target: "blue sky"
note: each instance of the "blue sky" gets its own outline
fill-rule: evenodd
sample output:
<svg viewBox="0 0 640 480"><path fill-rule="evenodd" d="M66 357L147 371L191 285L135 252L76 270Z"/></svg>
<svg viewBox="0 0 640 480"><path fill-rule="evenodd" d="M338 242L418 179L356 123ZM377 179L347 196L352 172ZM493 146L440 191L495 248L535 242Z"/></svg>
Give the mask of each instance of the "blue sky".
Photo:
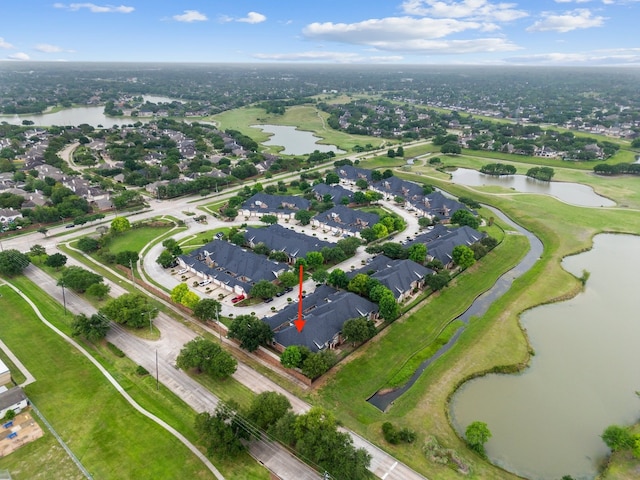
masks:
<svg viewBox="0 0 640 480"><path fill-rule="evenodd" d="M350 64L600 65L640 65L640 42L636 27L640 16L640 0L234 0L124 0L120 3L76 3L35 0L1 0L0 5L0 60L170 62L216 62L259 63L279 62Z"/></svg>

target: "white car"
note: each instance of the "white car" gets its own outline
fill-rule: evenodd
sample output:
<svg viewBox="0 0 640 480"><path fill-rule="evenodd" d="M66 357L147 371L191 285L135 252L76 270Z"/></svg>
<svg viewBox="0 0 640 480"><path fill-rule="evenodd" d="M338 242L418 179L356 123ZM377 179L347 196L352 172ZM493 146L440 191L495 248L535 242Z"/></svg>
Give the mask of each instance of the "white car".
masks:
<svg viewBox="0 0 640 480"><path fill-rule="evenodd" d="M181 275L188 272L190 270L187 268L185 268L180 270L176 273L179 275Z"/></svg>
<svg viewBox="0 0 640 480"><path fill-rule="evenodd" d="M202 287L207 285L211 283L211 280L209 279L205 280L204 280L200 282L199 281L199 286Z"/></svg>

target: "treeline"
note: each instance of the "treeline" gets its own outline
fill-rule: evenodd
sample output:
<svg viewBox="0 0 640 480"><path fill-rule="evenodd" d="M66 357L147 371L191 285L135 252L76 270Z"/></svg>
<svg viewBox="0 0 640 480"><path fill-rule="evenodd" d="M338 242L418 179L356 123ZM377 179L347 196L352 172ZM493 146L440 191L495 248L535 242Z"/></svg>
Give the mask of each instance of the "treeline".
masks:
<svg viewBox="0 0 640 480"><path fill-rule="evenodd" d="M620 163L615 165L607 164L599 164L594 167L594 173L601 175L616 175L623 174L640 175L640 163Z"/></svg>
<svg viewBox="0 0 640 480"><path fill-rule="evenodd" d="M495 163L491 164L487 164L481 167L480 172L485 174L492 175L512 175L516 173L516 167L512 165L505 164L499 163Z"/></svg>
<svg viewBox="0 0 640 480"><path fill-rule="evenodd" d="M227 178L218 178L203 176L189 182L172 183L165 185L161 185L157 187L157 196L161 199L168 199L200 192L206 195L215 189L217 191L221 190L223 186L228 184L230 180Z"/></svg>

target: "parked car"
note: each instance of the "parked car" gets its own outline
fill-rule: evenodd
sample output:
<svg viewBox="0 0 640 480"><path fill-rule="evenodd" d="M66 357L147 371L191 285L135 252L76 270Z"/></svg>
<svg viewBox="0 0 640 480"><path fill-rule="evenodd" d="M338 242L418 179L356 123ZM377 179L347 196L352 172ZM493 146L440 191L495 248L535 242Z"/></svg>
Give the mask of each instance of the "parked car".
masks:
<svg viewBox="0 0 640 480"><path fill-rule="evenodd" d="M199 281L199 286L202 287L207 285L211 283L211 280L209 279L205 280L204 280L200 282Z"/></svg>
<svg viewBox="0 0 640 480"><path fill-rule="evenodd" d="M265 298L264 303L269 303L273 301L274 300L273 297L271 297L266 299Z"/></svg>
<svg viewBox="0 0 640 480"><path fill-rule="evenodd" d="M231 300L234 304L239 302L245 299L245 297L244 295L240 295L235 297Z"/></svg>
<svg viewBox="0 0 640 480"><path fill-rule="evenodd" d="M279 297L283 296L286 292L284 291L280 291L276 293L276 296Z"/></svg>
<svg viewBox="0 0 640 480"><path fill-rule="evenodd" d="M64 227L66 228L74 228L75 226L75 224L69 224Z"/></svg>
<svg viewBox="0 0 640 480"><path fill-rule="evenodd" d="M188 268L184 268L180 270L176 273L179 275L181 275L188 272L189 270Z"/></svg>
<svg viewBox="0 0 640 480"><path fill-rule="evenodd" d="M293 288L291 287L286 287L285 290L285 292L292 292L293 290Z"/></svg>

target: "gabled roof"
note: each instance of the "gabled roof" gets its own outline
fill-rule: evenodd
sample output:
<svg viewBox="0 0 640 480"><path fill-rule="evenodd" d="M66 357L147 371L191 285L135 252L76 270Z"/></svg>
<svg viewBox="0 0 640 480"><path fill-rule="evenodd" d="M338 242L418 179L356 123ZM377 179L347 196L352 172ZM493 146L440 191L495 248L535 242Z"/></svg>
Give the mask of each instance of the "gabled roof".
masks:
<svg viewBox="0 0 640 480"><path fill-rule="evenodd" d="M300 333L292 322L298 318L298 303L293 303L274 316L261 319L269 324L274 332L274 340L283 346L296 345L304 345L314 352L321 350L340 332L345 321L353 318L367 317L373 312L379 311L377 305L351 292L339 291L331 287L323 285L312 294L303 299L303 317L306 322L303 329Z"/></svg>
<svg viewBox="0 0 640 480"><path fill-rule="evenodd" d="M323 224L348 230L355 233L367 228L371 227L379 221L380 217L376 214L352 209L342 205L336 205L336 206L312 218Z"/></svg>
<svg viewBox="0 0 640 480"><path fill-rule="evenodd" d="M337 173L340 178L355 181L362 178L371 183L371 170L364 169L348 165L344 165L336 168Z"/></svg>
<svg viewBox="0 0 640 480"><path fill-rule="evenodd" d="M298 258L305 257L308 252L315 251L321 251L323 247L333 248L335 245L329 242L323 241L316 238L287 229L278 224L273 224L266 228L249 228L245 234L245 239L254 244L263 243L271 250L283 251L293 258Z"/></svg>
<svg viewBox="0 0 640 480"><path fill-rule="evenodd" d="M241 208L246 210L255 211L261 211L265 213L278 213L276 212L289 213L299 210L308 210L310 203L309 201L302 197L296 196L286 196L270 195L263 193L257 193L243 203Z"/></svg>
<svg viewBox="0 0 640 480"><path fill-rule="evenodd" d="M331 200L336 204L341 203L342 198L346 197L351 199L353 195L353 192L339 185L328 185L324 183L320 183L312 187L312 191L317 195L324 198L324 195L331 195Z"/></svg>
<svg viewBox="0 0 640 480"><path fill-rule="evenodd" d="M412 283L434 273L432 270L408 259L392 259L383 255L378 255L366 266L354 271L348 272L347 277L352 278L358 274L367 274L376 279L393 293L395 298L397 299L412 288Z"/></svg>
<svg viewBox="0 0 640 480"><path fill-rule="evenodd" d="M435 258L439 260L445 265L449 264L452 260L452 252L454 248L459 245L463 245L468 246L479 241L486 235L468 226L464 226L457 228L448 230L448 232L440 236L429 241L427 236L434 233L432 231L418 237L409 243L409 245L415 243L425 243L427 247L427 255Z"/></svg>
<svg viewBox="0 0 640 480"><path fill-rule="evenodd" d="M281 272L289 269L286 264L273 261L231 243L222 240L214 239L213 241L187 255L181 255L180 259L188 265L192 265L198 271L231 286L242 286L248 294L253 284L261 280L274 281Z"/></svg>

